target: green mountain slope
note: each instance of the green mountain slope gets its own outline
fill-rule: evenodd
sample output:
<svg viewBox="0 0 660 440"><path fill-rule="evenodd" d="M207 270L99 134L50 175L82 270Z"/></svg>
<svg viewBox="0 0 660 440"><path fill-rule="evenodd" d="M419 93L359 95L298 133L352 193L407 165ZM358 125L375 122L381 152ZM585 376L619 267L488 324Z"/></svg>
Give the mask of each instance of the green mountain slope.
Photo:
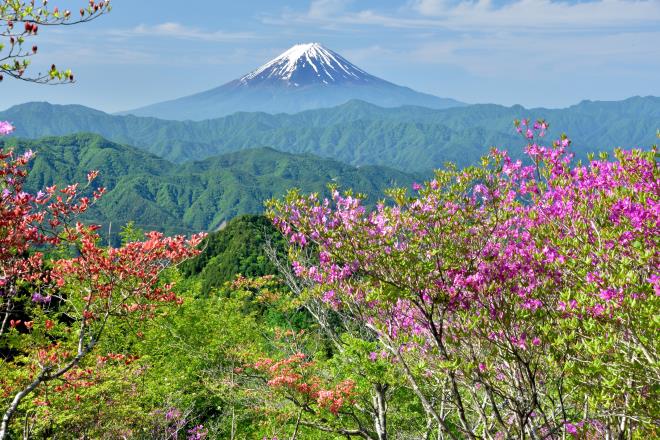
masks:
<svg viewBox="0 0 660 440"><path fill-rule="evenodd" d="M201 292L206 294L213 288L222 287L225 282L233 280L237 274L241 274L247 277L254 277L272 274L277 274L277 269L267 256L263 246L269 241L274 250L283 256L286 252L286 240L265 216L255 215L244 215L231 220L222 230L209 234L204 244L204 249L199 256L184 263L181 268L183 273L187 277L197 277L201 282Z"/></svg>
<svg viewBox="0 0 660 440"><path fill-rule="evenodd" d="M572 137L575 150L580 157L591 151L610 150L615 147L647 146L653 143L660 118L660 97L636 97L617 102L585 102L563 109L526 109L520 106L507 107L489 104L436 110L420 107L383 108L360 101L352 101L334 108L307 111L296 114L239 113L218 119L195 122L168 121L145 117L111 115L81 106L61 106L44 103L29 103L13 107L0 113L0 120L9 120L17 126L16 136L34 138L49 135L62 135L84 131L97 133L113 141L133 145L174 162L197 160L233 151L267 146L286 152L315 154L355 165L382 165L404 170L425 172L450 160L462 165L473 164L494 145L509 149L515 156L522 143L512 129L512 119L525 117L547 119L551 124L550 137L566 132Z"/></svg>
<svg viewBox="0 0 660 440"><path fill-rule="evenodd" d="M359 168L310 155L296 155L267 148L254 149L231 153L201 161L177 165L138 149L114 143L94 134L78 134L61 137L49 137L37 140L4 139L0 145L12 146L20 150L31 149L37 152L27 185L33 192L48 185L79 181L84 182L88 171L97 169L101 172L95 184L107 187L108 192L90 212L86 219L104 224L113 223L117 228L133 220L139 228L160 230L170 233L186 233L204 230L215 230L225 222L241 214L262 212L264 200L283 195L290 188L297 187L306 192L324 192L329 182L370 195L372 203L382 197L384 189L394 184L410 185L414 178L409 174L382 167L365 167Z"/></svg>

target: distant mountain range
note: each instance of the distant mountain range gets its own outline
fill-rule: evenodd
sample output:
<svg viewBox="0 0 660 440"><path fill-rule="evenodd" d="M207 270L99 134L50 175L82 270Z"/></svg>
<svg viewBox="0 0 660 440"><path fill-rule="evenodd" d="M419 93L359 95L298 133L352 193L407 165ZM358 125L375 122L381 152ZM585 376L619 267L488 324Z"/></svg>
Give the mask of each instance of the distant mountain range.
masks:
<svg viewBox="0 0 660 440"><path fill-rule="evenodd" d="M241 214L263 212L265 200L282 195L291 188L297 187L306 192L326 192L328 183L335 183L346 189L350 188L368 195L371 204L383 197L383 190L393 185L409 186L415 178L411 175L383 167L356 167L310 155L297 155L279 152L269 148L251 149L178 165L139 149L111 142L96 134L78 134L60 137L48 137L36 140L0 139L0 147L11 146L20 150L31 149L37 152L27 184L29 190L36 191L50 185L86 181L86 173L91 170L101 171L95 185L107 187L108 192L85 218L90 221L106 225L112 221L115 232L129 221L146 230L159 230L169 233L188 233L204 230L215 230L225 222Z"/></svg>
<svg viewBox="0 0 660 440"><path fill-rule="evenodd" d="M615 102L586 101L564 109L527 109L520 106L474 105L440 110L418 107L383 108L360 101L352 101L334 108L307 111L295 114L240 113L218 119L196 122L169 121L146 117L112 115L78 105L53 105L46 103L29 103L16 106L0 113L0 120L9 120L17 126L16 136L29 138L85 132L97 133L112 141L136 146L153 154L175 162L198 160L243 149L267 147L290 153L308 153L341 161L355 166L380 165L412 172L428 172L450 160L461 166L473 164L493 146L508 149L514 156L520 154L523 141L513 131L512 122L516 117L545 118L551 123L550 138L565 132L574 140L573 146L579 157L585 157L587 152L611 150L615 147L647 147L656 142L655 133L660 124L660 97L635 97Z"/></svg>
<svg viewBox="0 0 660 440"><path fill-rule="evenodd" d="M316 43L295 45L274 59L242 77L214 89L177 99L159 103L126 112L138 116L148 116L176 120L202 120L215 118L241 111L277 113L293 113L305 110L337 106L353 99L358 99L385 107L395 107L405 105L415 105L433 108L445 108L464 105L457 101L418 92L406 87L399 86L371 75L348 61L340 55Z"/></svg>

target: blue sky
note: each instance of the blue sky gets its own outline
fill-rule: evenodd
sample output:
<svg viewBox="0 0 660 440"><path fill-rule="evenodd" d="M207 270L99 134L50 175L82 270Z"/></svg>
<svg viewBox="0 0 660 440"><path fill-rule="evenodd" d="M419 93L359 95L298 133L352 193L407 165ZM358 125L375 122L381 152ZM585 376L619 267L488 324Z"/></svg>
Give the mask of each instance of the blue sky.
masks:
<svg viewBox="0 0 660 440"><path fill-rule="evenodd" d="M74 69L78 82L70 86L40 86L7 80L0 84L3 108L26 101L43 100L58 103L79 103L110 112L124 110L213 88L245 74L296 43L318 41L378 77L425 92L469 102L490 102L508 105L563 107L584 100L616 100L635 95L660 95L660 0L303 0L283 2L268 0L225 1L221 0L112 0L113 12L95 22L72 27L43 29L33 41L41 50L33 62L35 71L52 63ZM51 4L77 11L83 0L51 0Z"/></svg>

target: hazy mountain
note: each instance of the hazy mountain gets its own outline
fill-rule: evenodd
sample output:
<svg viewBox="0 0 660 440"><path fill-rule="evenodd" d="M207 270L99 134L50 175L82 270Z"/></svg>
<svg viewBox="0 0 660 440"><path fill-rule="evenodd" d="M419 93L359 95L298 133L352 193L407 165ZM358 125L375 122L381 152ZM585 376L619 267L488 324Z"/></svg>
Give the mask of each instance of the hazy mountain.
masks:
<svg viewBox="0 0 660 440"><path fill-rule="evenodd" d="M31 149L38 153L31 163L32 171L29 176L28 188L34 192L48 185L86 181L86 172L99 169L100 175L95 185L107 187L108 192L89 214L87 220L105 224L112 222L117 230L119 226L134 220L139 227L177 233L216 229L226 221L240 214L263 212L264 201L283 194L291 188L297 187L306 192L326 192L327 183L335 183L346 189L350 188L369 195L372 204L384 196L382 190L393 185L411 185L413 176L384 167L356 167L310 155L297 155L279 152L269 148L252 149L231 153L201 161L177 165L139 149L114 143L94 134L79 134L61 137L48 137L32 141L17 139L0 139L0 146L12 146L20 150Z"/></svg>
<svg viewBox="0 0 660 440"><path fill-rule="evenodd" d="M215 118L241 111L277 113L295 113L303 110L336 106L352 99L358 99L386 107L394 107L404 105L416 105L434 108L445 108L462 105L457 101L418 92L406 87L399 86L371 75L348 61L340 55L316 43L296 45L262 66L238 79L211 90L185 97L125 112L135 115L178 120L201 120Z"/></svg>
<svg viewBox="0 0 660 440"><path fill-rule="evenodd" d="M169 121L131 116L115 116L81 106L63 106L40 103L22 104L0 113L0 120L11 120L17 127L16 136L34 138L49 135L63 135L78 132L94 132L114 141L133 145L175 162L200 159L242 149L267 146L295 153L311 153L356 165L382 165L405 170L426 172L449 161L464 165L473 164L494 145L509 149L513 155L520 152L523 141L514 133L512 122L516 117L545 118L551 123L550 138L565 132L572 138L575 151L583 157L589 151L610 150L615 147L647 147L657 141L655 134L660 118L660 97L634 97L622 101L606 102L585 101L564 109L526 109L520 106L507 107L489 104L438 110L419 107L382 108L365 102L353 101L334 108L307 111L292 115L271 115L263 113L241 113L213 120L194 122Z"/></svg>

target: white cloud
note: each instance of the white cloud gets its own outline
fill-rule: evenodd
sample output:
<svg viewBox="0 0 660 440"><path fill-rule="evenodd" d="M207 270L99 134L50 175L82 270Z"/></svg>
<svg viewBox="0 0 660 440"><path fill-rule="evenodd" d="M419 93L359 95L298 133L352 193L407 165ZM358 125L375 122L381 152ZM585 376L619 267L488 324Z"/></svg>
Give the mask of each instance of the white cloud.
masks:
<svg viewBox="0 0 660 440"><path fill-rule="evenodd" d="M464 36L449 40L426 43L411 53L410 57L418 63L456 65L477 76L484 77L496 77L504 75L514 78L524 77L541 79L566 74L568 79L572 73L605 71L609 74L638 70L644 66L657 65L660 58L660 49L655 42L660 41L660 30L646 32L620 32L604 35L559 35L552 38L546 38L542 35L530 38L522 42L519 36L509 33L476 37Z"/></svg>
<svg viewBox="0 0 660 440"><path fill-rule="evenodd" d="M108 31L108 34L117 37L133 38L138 37L153 37L214 42L228 42L255 39L259 37L255 34L250 32L228 32L220 30L209 31L194 27L186 26L179 23L170 22L153 25L146 25L142 24L130 29L116 29Z"/></svg>
<svg viewBox="0 0 660 440"><path fill-rule="evenodd" d="M471 31L524 30L528 31L591 30L637 26L660 27L660 0L597 0L573 3L567 1L549 0L513 0L497 7L491 0L410 0L405 7L392 14L383 13L368 9L355 12L345 12L346 0L313 0L307 12L287 12L278 19L266 17L264 21L270 24L315 23L326 26L349 25L368 25L395 28L428 29L462 31Z"/></svg>
<svg viewBox="0 0 660 440"><path fill-rule="evenodd" d="M451 6L447 0L416 0L412 2L412 8L417 11L423 15L438 15L440 12L445 11L448 6Z"/></svg>
<svg viewBox="0 0 660 440"><path fill-rule="evenodd" d="M477 27L489 29L501 28L548 29L588 29L620 27L640 25L660 25L660 0L599 0L572 3L567 1L545 0L514 0L501 6L495 6L491 0L463 0L451 2L447 0L415 0L412 5L412 9L425 17L430 17L447 28L464 30Z"/></svg>
<svg viewBox="0 0 660 440"><path fill-rule="evenodd" d="M441 64L455 66L479 77L495 77L508 74L545 76L582 69L596 73L605 69L611 72L631 71L639 66L660 66L660 0L598 0L580 1L558 0L509 0L505 3L488 0L407 0L398 10L368 9L357 10L340 7L341 0L316 0L308 11L290 11L267 22L272 25L291 27L313 27L316 33L320 28L365 32L365 28L382 28L399 36L404 45L396 44L386 50L379 45L346 51L356 62L377 63L407 59L416 64Z"/></svg>

